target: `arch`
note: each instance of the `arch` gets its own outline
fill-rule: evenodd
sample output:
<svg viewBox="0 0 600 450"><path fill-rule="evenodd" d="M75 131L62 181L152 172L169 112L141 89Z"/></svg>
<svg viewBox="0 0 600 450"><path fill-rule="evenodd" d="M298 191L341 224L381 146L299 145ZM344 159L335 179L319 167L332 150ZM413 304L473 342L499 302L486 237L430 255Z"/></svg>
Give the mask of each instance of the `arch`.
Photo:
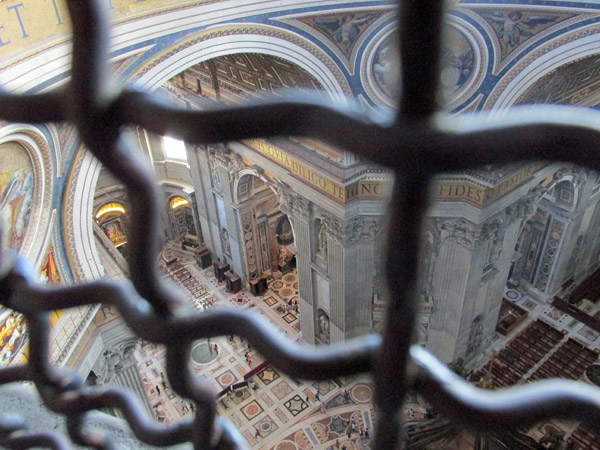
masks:
<svg viewBox="0 0 600 450"><path fill-rule="evenodd" d="M92 280L102 277L105 273L104 268L97 251L95 243L93 223L93 207L95 191L102 166L99 160L89 151L81 146L75 158L65 191L65 202L62 219L66 239L66 251L75 281Z"/></svg>
<svg viewBox="0 0 600 450"><path fill-rule="evenodd" d="M20 124L14 124L0 128L0 144L14 142L24 149L28 156L31 163L33 174L33 185L32 203L30 209L29 222L19 250L20 254L27 258L37 269L46 255L45 251L48 245L52 229L51 223L54 215L53 204L55 169L56 156L49 142L39 129L33 126Z"/></svg>
<svg viewBox="0 0 600 450"><path fill-rule="evenodd" d="M229 27L204 32L163 54L157 59L149 62L136 74L138 78L134 82L135 86L144 89L155 90L169 80L185 70L201 62L220 56L242 53L258 53L279 57L295 64L305 70L317 80L334 101L345 104L352 92L347 80L332 59L319 48L300 36L274 27L246 25L237 29Z"/></svg>
<svg viewBox="0 0 600 450"><path fill-rule="evenodd" d="M281 203L281 200L277 194L277 191L274 187L272 181L268 178L260 171L253 167L244 167L235 174L233 186L233 199L236 204L242 203L245 199L240 198L239 190L240 186L240 182L244 177L249 176L253 176L258 178L262 180L274 193L277 197L279 202Z"/></svg>
<svg viewBox="0 0 600 450"><path fill-rule="evenodd" d="M600 29L595 25L590 25L582 29L578 29L540 48L518 63L508 72L496 86L486 101L484 109L491 110L490 118L502 118L508 110L533 84L544 76L564 65L585 57L600 54ZM577 37L583 34L587 35L582 38ZM553 50L547 51L548 47Z"/></svg>
<svg viewBox="0 0 600 450"><path fill-rule="evenodd" d="M185 207L191 208L191 204L190 200L180 195L172 195L169 199L169 206L171 210L175 210L180 208Z"/></svg>

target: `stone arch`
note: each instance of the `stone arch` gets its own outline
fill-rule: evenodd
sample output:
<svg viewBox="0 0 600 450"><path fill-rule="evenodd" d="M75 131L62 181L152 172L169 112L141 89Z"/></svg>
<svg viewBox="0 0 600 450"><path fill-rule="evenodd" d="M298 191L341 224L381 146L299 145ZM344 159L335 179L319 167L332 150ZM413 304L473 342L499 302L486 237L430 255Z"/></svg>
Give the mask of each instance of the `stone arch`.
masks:
<svg viewBox="0 0 600 450"><path fill-rule="evenodd" d="M586 57L599 54L600 42L600 28L583 30L579 29L564 35L552 42L551 47L544 45L516 64L499 82L486 101L484 109L491 110L490 117L495 118L503 117L511 106L536 82L546 75L567 64Z"/></svg>
<svg viewBox="0 0 600 450"><path fill-rule="evenodd" d="M195 64L220 56L238 53L258 53L276 56L296 64L315 78L336 102L347 103L347 97L353 94L348 82L340 69L323 50L301 37L274 27L246 25L242 28L228 28L213 29L208 32L204 32L167 52L158 59L150 62L137 73L136 86L143 89L156 89L170 79Z"/></svg>
<svg viewBox="0 0 600 450"><path fill-rule="evenodd" d="M74 281L92 280L102 277L105 271L96 248L94 235L93 220L93 206L96 187L102 166L99 160L89 151L81 146L74 159L73 166L65 190L65 205L62 219L65 227L66 247Z"/></svg>
<svg viewBox="0 0 600 450"><path fill-rule="evenodd" d="M39 129L33 126L20 124L6 125L0 129L0 144L14 142L26 152L32 166L33 184L33 191L29 215L29 221L20 247L19 253L28 259L37 269L41 264L48 246L55 214L53 207L54 181L56 173L55 162L58 158L55 152L55 143L49 141Z"/></svg>

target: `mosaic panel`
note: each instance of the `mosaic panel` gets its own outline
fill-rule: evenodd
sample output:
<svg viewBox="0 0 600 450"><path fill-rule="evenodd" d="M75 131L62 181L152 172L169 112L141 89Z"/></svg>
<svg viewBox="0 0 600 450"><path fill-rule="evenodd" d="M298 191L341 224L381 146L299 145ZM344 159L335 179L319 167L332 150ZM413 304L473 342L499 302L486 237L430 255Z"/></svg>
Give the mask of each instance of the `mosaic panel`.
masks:
<svg viewBox="0 0 600 450"><path fill-rule="evenodd" d="M303 430L298 430L294 435L294 440L300 449L305 450L313 448L313 447L310 441Z"/></svg>
<svg viewBox="0 0 600 450"><path fill-rule="evenodd" d="M281 442L274 447L274 450L296 450L299 448L298 447L294 442L287 440Z"/></svg>
<svg viewBox="0 0 600 450"><path fill-rule="evenodd" d="M274 297L270 296L269 297L265 297L263 300L268 306L272 306L276 304L277 304L277 300Z"/></svg>
<svg viewBox="0 0 600 450"><path fill-rule="evenodd" d="M300 395L296 395L290 399L283 404L294 417L309 407L305 400L300 397Z"/></svg>
<svg viewBox="0 0 600 450"><path fill-rule="evenodd" d="M277 371L276 371L271 367L269 366L257 374L257 375L262 382L266 385L268 385L278 378L280 378L280 376Z"/></svg>
<svg viewBox="0 0 600 450"><path fill-rule="evenodd" d="M238 381L238 380L231 370L227 370L227 371L221 374L216 377L216 380L223 389L232 384Z"/></svg>
<svg viewBox="0 0 600 450"><path fill-rule="evenodd" d="M312 383L312 385L318 392L321 397L325 396L327 394L337 388L337 386L333 381L329 380L325 380L321 381L317 381Z"/></svg>
<svg viewBox="0 0 600 450"><path fill-rule="evenodd" d="M267 393L262 393L260 396L260 397L269 407L274 405L274 402Z"/></svg>
<svg viewBox="0 0 600 450"><path fill-rule="evenodd" d="M250 394L248 390L249 389L237 389L233 394L232 398L233 402L237 405L250 398Z"/></svg>
<svg viewBox="0 0 600 450"><path fill-rule="evenodd" d="M254 400L249 403L243 407L242 406L241 411L244 415L249 421L256 417L263 412L264 412L264 410L259 403L255 400Z"/></svg>
<svg viewBox="0 0 600 450"><path fill-rule="evenodd" d="M351 389L350 394L353 400L359 403L365 403L371 401L372 397L372 391L371 387L365 384L359 384Z"/></svg>
<svg viewBox="0 0 600 450"><path fill-rule="evenodd" d="M293 392L293 390L285 380L282 380L281 382L272 388L271 387L271 391L275 396L279 400L283 399L286 396L292 392Z"/></svg>
<svg viewBox="0 0 600 450"><path fill-rule="evenodd" d="M254 428L259 431L261 437L264 438L268 436L278 429L277 425L269 415L267 415L259 421L255 425L254 423Z"/></svg>
<svg viewBox="0 0 600 450"><path fill-rule="evenodd" d="M283 411L278 408L275 408L274 410L275 414L282 423L286 424L289 420L287 416Z"/></svg>
<svg viewBox="0 0 600 450"><path fill-rule="evenodd" d="M290 324L297 320L297 318L294 314L290 313L289 313L281 317L289 324Z"/></svg>

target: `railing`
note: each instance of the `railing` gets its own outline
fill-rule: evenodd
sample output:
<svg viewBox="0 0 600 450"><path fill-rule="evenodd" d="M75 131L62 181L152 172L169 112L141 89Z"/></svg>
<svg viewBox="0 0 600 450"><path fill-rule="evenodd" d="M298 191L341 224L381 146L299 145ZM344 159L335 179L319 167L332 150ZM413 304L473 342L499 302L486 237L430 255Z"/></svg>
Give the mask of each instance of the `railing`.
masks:
<svg viewBox="0 0 600 450"><path fill-rule="evenodd" d="M397 35L402 59L399 112L386 123L374 121L358 112L300 100L199 111L183 110L163 105L151 94L126 90L116 93L108 86L108 31L102 0L67 0L74 36L71 82L64 89L37 95L0 94L0 114L4 120L35 123L68 120L76 124L86 147L126 185L131 205L130 283L122 284L101 281L50 290L35 284L32 272L24 260L4 250L0 263L0 303L25 314L30 330L30 359L27 365L0 369L0 384L26 379L34 382L48 408L66 416L70 437L76 444L111 449L111 439L85 427L86 412L105 407L119 407L138 439L159 446L191 441L196 449L244 447L241 436L229 422L217 416L213 391L186 369L193 340L232 333L246 338L273 366L292 377L317 380L365 372L373 374L377 418L374 445L379 450L399 448L402 435L400 407L408 388L419 391L443 414L469 429L502 431L550 416L567 417L585 422L600 431L600 390L580 383L561 381L540 382L500 392L481 391L462 381L424 349L410 345L413 332L419 232L427 201L428 182L434 174L469 169L479 165L538 159L568 161L600 170L600 155L594 154L600 140L599 113L541 106L534 115L513 110L506 119L490 124L481 116L460 119L460 123L435 117L440 43L443 11L441 0L405 1L400 9ZM388 237L387 278L392 295L383 336L369 336L328 348L312 349L285 340L265 321L247 314L214 310L195 314L188 311L181 296L161 283L154 267L159 241L158 192L151 174L139 162L119 137L122 125L138 125L160 134L168 133L190 142L207 143L280 135L304 135L320 139L394 170L396 181L390 207L390 232ZM175 392L197 403L195 419L164 428L155 423L133 395L120 390L91 390L70 372L49 363L49 312L54 310L101 302L116 306L131 329L143 339L167 346L167 374ZM65 439L51 433L26 434L22 423L0 420L0 445L12 448L39 446L66 448Z"/></svg>

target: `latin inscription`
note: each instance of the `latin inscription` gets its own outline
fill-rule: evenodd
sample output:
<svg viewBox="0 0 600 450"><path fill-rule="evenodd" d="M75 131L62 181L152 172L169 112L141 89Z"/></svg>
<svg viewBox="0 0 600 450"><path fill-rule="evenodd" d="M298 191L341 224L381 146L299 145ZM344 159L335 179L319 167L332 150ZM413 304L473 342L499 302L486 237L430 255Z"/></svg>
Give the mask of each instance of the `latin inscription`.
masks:
<svg viewBox="0 0 600 450"><path fill-rule="evenodd" d="M6 57L12 55L18 55L18 51L26 47L30 48L37 43L42 43L46 40L61 37L66 38L69 31L69 15L65 0L5 0L0 2L0 57ZM112 19L118 22L120 18L135 13L139 13L145 10L156 12L156 8L167 7L172 7L174 3L184 5L194 3L190 0L102 0Z"/></svg>
<svg viewBox="0 0 600 450"><path fill-rule="evenodd" d="M471 180L441 181L437 181L433 183L432 197L438 200L465 201L480 207L486 205L503 196L531 178L538 169L542 167L546 163L539 163L530 165L493 187L487 187L477 184Z"/></svg>
<svg viewBox="0 0 600 450"><path fill-rule="evenodd" d="M355 199L385 199L389 197L391 182L387 181L367 181L361 180L348 185L344 186L307 166L261 139L245 140L245 144L267 157L271 160L288 169L292 175L332 197L341 203L346 203Z"/></svg>

